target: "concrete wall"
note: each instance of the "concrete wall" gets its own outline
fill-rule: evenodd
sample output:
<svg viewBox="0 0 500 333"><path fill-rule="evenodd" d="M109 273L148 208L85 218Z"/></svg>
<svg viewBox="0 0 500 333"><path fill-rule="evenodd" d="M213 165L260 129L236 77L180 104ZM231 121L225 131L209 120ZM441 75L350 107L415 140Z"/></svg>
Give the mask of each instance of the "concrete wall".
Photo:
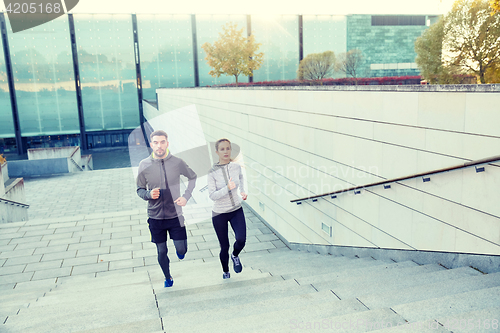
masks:
<svg viewBox="0 0 500 333"><path fill-rule="evenodd" d="M5 189L5 194L3 198L20 203L26 203L26 198L24 188L24 182L23 178L15 178Z"/></svg>
<svg viewBox="0 0 500 333"><path fill-rule="evenodd" d="M26 177L30 177L35 176L56 174L65 173L69 172L68 166L70 163L67 157L62 158L56 158L37 160L29 160L9 161L9 178Z"/></svg>
<svg viewBox="0 0 500 333"><path fill-rule="evenodd" d="M79 150L79 147L72 146L68 147L60 147L42 148L28 149L28 159L31 160L47 159L65 157L71 156L77 150Z"/></svg>
<svg viewBox="0 0 500 333"><path fill-rule="evenodd" d="M359 87L357 91L284 89L158 89L160 113L195 104L208 142L225 136L240 146L244 154L249 187L248 204L290 242L355 247L453 252L459 253L500 254L500 163L488 164L484 172L478 173L472 168L432 176L430 182L414 179L395 184L389 189L377 187L362 191L359 195L345 194L335 199L322 199L297 205L289 200L456 165L469 161L499 155L500 143L499 112L500 94L486 91L500 91L500 86L460 87L458 92L446 87L405 87L403 91L394 91L394 87L381 88Z"/></svg>

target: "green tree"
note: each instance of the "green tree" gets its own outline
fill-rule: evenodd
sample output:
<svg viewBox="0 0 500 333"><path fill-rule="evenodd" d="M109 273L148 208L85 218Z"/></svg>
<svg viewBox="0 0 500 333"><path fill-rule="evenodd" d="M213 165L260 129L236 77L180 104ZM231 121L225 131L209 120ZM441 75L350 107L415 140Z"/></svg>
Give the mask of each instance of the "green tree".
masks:
<svg viewBox="0 0 500 333"><path fill-rule="evenodd" d="M238 77L242 74L248 76L253 76L253 71L258 69L263 64L263 52L257 53L261 44L255 42L255 36L243 37L243 28L237 31L237 24L227 23L223 28L223 32L219 34L219 39L212 44L206 42L201 46L208 56L204 57L210 67L214 68L208 73L214 77L219 77L223 74L230 76L234 76L236 81L236 85L238 85Z"/></svg>
<svg viewBox="0 0 500 333"><path fill-rule="evenodd" d="M416 62L421 71L421 76L431 84L453 83L448 81L453 77L450 72L450 69L444 66L442 58L443 46L443 42L445 35L445 20L442 16L437 22L432 25L428 29L424 31L421 37L417 38L415 45L415 50L417 54Z"/></svg>
<svg viewBox="0 0 500 333"><path fill-rule="evenodd" d="M478 82L483 83L490 82L486 79L494 76L487 73L495 71L500 61L500 13L492 13L488 0L458 0L454 5L451 11L425 32L415 43L415 49L417 53L416 61L422 71L422 75L428 79L432 77L439 83L447 83L454 74L473 74L477 76Z"/></svg>
<svg viewBox="0 0 500 333"><path fill-rule="evenodd" d="M307 55L300 63L297 73L299 80L320 80L326 77L330 77L333 73L335 69L335 61L336 61L334 52L330 51L326 51L322 53L315 53Z"/></svg>
<svg viewBox="0 0 500 333"><path fill-rule="evenodd" d="M361 65L363 61L363 57L362 52L358 49L352 49L346 53L342 53L339 57L339 59L336 66L338 71L343 72L347 76L349 76L355 79L358 77L358 72Z"/></svg>

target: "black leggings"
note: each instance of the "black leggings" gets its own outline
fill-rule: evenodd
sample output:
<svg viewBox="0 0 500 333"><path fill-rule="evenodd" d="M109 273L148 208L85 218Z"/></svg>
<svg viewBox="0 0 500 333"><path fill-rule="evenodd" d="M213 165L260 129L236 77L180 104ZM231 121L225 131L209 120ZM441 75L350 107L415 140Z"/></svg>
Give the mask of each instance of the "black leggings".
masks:
<svg viewBox="0 0 500 333"><path fill-rule="evenodd" d="M165 276L165 280L171 278L169 270L169 259L167 254L168 250L166 242L160 243L155 243L157 248L158 257L158 261L161 268ZM187 251L187 240L173 240L174 245L178 254L185 255Z"/></svg>
<svg viewBox="0 0 500 333"><path fill-rule="evenodd" d="M237 210L232 212L219 214L213 212L212 221L220 244L221 250L219 255L222 267L224 272L228 272L229 268L228 264L229 260L229 249L230 247L228 233L228 222L230 223L235 235L236 240L233 247L233 255L237 257L244 247L246 240L246 226L244 213L242 207Z"/></svg>

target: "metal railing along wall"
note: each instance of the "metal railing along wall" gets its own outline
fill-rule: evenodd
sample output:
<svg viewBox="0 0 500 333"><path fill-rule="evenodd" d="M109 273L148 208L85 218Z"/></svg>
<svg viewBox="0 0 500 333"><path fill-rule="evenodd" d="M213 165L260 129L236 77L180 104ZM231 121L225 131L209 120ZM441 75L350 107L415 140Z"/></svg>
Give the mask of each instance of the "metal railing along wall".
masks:
<svg viewBox="0 0 500 333"><path fill-rule="evenodd" d="M0 198L0 202L5 204L18 206L21 207L25 208L29 208L29 205L6 199L2 198Z"/></svg>
<svg viewBox="0 0 500 333"><path fill-rule="evenodd" d="M500 155L488 158L466 162L460 165L446 168L438 169L426 172L405 176L368 184L356 186L341 190L308 197L291 200L290 202L300 204L305 201L312 200L310 201L315 202L320 198L325 197L329 197L332 199L336 198L339 194L350 192L354 192L354 194L359 194L361 190L377 186L383 186L385 190L390 188L392 183L422 177L422 181L426 182L430 181L430 176L437 174L471 167L475 167L477 173L485 171L484 165L494 162L500 161Z"/></svg>

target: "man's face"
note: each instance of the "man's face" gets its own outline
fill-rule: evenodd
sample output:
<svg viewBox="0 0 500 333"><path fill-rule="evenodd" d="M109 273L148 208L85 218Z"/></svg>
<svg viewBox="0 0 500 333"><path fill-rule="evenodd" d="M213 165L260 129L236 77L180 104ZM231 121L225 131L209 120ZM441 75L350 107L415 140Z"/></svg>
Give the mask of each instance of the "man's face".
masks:
<svg viewBox="0 0 500 333"><path fill-rule="evenodd" d="M166 154L166 150L167 150L169 144L166 137L164 136L153 136L152 141L151 139L150 145L153 150L155 157L160 158L164 158Z"/></svg>

